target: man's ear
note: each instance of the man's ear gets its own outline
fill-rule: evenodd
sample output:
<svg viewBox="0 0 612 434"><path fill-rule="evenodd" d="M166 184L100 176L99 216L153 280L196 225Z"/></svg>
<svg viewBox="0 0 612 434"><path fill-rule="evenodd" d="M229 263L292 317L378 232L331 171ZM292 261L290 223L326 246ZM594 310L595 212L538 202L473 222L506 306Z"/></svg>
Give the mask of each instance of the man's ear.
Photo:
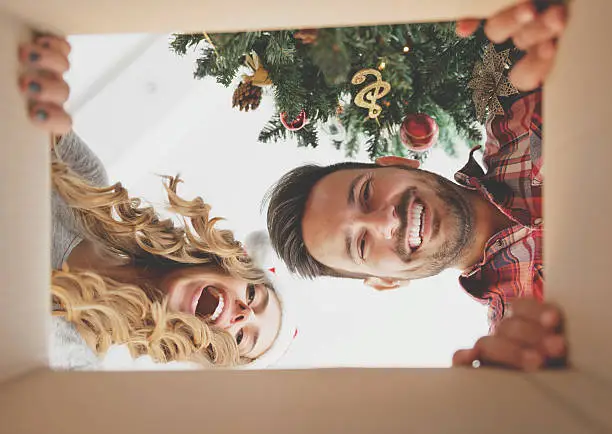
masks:
<svg viewBox="0 0 612 434"><path fill-rule="evenodd" d="M368 277L364 279L364 284L369 286L376 290L380 291L396 289L403 286L407 286L410 282L409 280L397 280L375 277Z"/></svg>
<svg viewBox="0 0 612 434"><path fill-rule="evenodd" d="M420 167L420 162L416 160L401 157L397 156L384 156L376 159L375 163L380 166L402 166L410 168L417 169Z"/></svg>

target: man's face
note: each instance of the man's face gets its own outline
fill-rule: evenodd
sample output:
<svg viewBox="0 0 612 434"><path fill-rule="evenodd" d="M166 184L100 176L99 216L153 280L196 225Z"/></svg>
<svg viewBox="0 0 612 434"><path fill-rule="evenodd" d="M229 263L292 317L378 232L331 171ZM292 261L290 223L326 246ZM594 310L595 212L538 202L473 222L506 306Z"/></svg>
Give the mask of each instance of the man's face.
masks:
<svg viewBox="0 0 612 434"><path fill-rule="evenodd" d="M321 179L312 190L306 205L302 225L302 232L306 248L317 261L345 275L354 276L372 276L387 279L409 280L435 275L456 264L462 253L473 238L473 211L465 193L461 188L444 178L426 171L401 167L371 167L373 168L339 170Z"/></svg>

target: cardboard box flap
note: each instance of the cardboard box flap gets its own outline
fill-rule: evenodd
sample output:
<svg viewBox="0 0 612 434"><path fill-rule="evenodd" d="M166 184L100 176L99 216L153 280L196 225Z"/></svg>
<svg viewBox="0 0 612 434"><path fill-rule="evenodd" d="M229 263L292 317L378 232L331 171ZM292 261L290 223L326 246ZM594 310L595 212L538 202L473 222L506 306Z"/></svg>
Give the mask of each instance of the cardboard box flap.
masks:
<svg viewBox="0 0 612 434"><path fill-rule="evenodd" d="M512 4L513 0L467 0L445 1L442 8L439 2L425 2L414 0L357 3L350 0L339 0L331 2L326 0L315 0L299 4L291 4L281 0L269 0L261 4L246 3L242 13L238 3L193 0L171 1L157 1L144 3L109 0L102 2L86 2L70 0L59 0L43 2L36 0L0 0L0 5L28 22L67 34L96 33L120 33L190 31L235 31L288 28L325 27L350 26L358 22L364 24L437 21L452 19L467 14L478 17L484 17L506 5Z"/></svg>
<svg viewBox="0 0 612 434"><path fill-rule="evenodd" d="M609 22L612 17L612 1L595 2L577 1L572 4L570 22L560 45L556 67L544 89L544 155L546 170L544 211L545 229L544 247L546 295L563 306L570 320L568 325L573 361L578 367L594 371L609 380L612 387L612 316L610 312L612 305L612 232L609 228L612 211L612 150L609 125L612 114L612 87L609 76L612 65L612 51L609 46Z"/></svg>
<svg viewBox="0 0 612 434"><path fill-rule="evenodd" d="M30 369L46 365L47 352L46 341L46 323L49 316L50 244L50 222L49 143L46 135L33 129L27 121L24 104L18 94L17 81L17 47L19 42L27 39L29 34L20 23L4 14L0 14L0 102L0 117L2 124L2 150L3 156L0 160L0 210L1 215L0 236L3 246L0 252L0 295L2 312L0 316L0 338L3 348L0 352L0 381L26 372Z"/></svg>
<svg viewBox="0 0 612 434"><path fill-rule="evenodd" d="M541 432L570 433L606 432L592 420L606 421L606 406L592 407L593 414L575 412L582 394L592 393L587 381L580 381L580 395L569 393L572 382L556 382L561 395L545 394L523 374L481 370L355 370L284 372L203 372L128 374L62 374L38 370L19 380L0 385L0 417L4 430L13 433L106 433L111 431L156 433L204 431L218 433L248 430L255 433L286 432L341 432L490 433ZM547 185L546 190L546 274L548 294L568 311L571 348L578 375L601 379L596 397L612 396L612 348L609 337L612 326L608 257L612 232L606 229L610 208L612 174L606 126L610 116L610 87L606 81L611 61L606 30L612 16L612 6L608 0L574 2L572 20L545 96ZM0 159L2 214L1 238L5 245L0 266L2 272L0 334L4 346L0 359L0 379L6 379L44 364L49 270L48 154L46 137L28 128L15 87L16 71L15 48L22 31L20 26L0 13L0 87L4 159ZM228 30L282 26L351 24L449 18L455 15L484 15L512 1L438 1L425 4L415 1L366 3L317 1L296 11L277 1L260 8L239 0L227 7L194 1L153 3L140 1L85 2L61 0L40 3L2 0L0 7L25 19L65 32L162 31L189 29ZM249 13L236 13L241 7Z"/></svg>
<svg viewBox="0 0 612 434"><path fill-rule="evenodd" d="M204 432L218 434L245 432L256 434L284 433L299 434L324 433L439 433L500 434L531 433L582 434L593 432L588 423L579 419L566 407L533 388L525 377L504 371L409 369L373 369L345 370L268 371L264 372L128 373L85 374L80 373L33 375L0 392L0 409L4 426L10 426L12 434L38 433L59 434L106 434L112 432L159 434Z"/></svg>

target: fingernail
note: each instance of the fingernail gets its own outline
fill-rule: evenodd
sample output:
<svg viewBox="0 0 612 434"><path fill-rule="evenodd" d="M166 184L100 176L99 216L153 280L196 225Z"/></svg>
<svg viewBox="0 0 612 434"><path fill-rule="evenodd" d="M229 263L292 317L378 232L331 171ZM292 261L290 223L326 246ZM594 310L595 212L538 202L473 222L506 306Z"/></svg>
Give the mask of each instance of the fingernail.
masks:
<svg viewBox="0 0 612 434"><path fill-rule="evenodd" d="M35 82L30 82L28 85L28 90L32 93L39 93L41 90L41 86L39 83Z"/></svg>
<svg viewBox="0 0 612 434"><path fill-rule="evenodd" d="M545 16L544 18L546 26L553 30L558 31L562 30L563 26L564 26L562 12L559 10L555 10Z"/></svg>
<svg viewBox="0 0 612 434"><path fill-rule="evenodd" d="M536 370L542 365L543 361L541 356L535 351L531 350L527 350L523 352L522 361L524 370Z"/></svg>
<svg viewBox="0 0 612 434"><path fill-rule="evenodd" d="M44 121L47 120L48 116L48 113L44 110L41 109L37 110L35 114L35 118L40 121Z"/></svg>
<svg viewBox="0 0 612 434"><path fill-rule="evenodd" d="M546 338L544 343L546 348L548 352L551 357L559 357L563 355L565 348L565 339L560 336L551 336Z"/></svg>
<svg viewBox="0 0 612 434"><path fill-rule="evenodd" d="M35 62L39 60L40 58L40 57L39 53L33 51L29 54L29 58L30 62Z"/></svg>
<svg viewBox="0 0 612 434"><path fill-rule="evenodd" d="M543 313L542 314L540 318L542 325L546 326L547 327L554 327L557 321L557 316L556 312L552 310L548 310Z"/></svg>
<svg viewBox="0 0 612 434"><path fill-rule="evenodd" d="M517 20L522 23L526 23L532 20L535 16L534 12L531 9L527 8L522 8L517 11Z"/></svg>

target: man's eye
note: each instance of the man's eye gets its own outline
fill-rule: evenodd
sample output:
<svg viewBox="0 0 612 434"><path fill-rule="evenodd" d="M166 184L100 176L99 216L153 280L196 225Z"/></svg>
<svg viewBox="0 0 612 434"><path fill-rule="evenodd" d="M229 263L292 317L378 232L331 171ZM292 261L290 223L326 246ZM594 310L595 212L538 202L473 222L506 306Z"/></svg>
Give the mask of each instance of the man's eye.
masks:
<svg viewBox="0 0 612 434"><path fill-rule="evenodd" d="M371 181L367 181L364 187L363 198L365 203L370 199L371 193Z"/></svg>
<svg viewBox="0 0 612 434"><path fill-rule="evenodd" d="M236 335L235 340L236 338L236 342L239 346L242 341L244 337L244 334L243 329L240 329Z"/></svg>
<svg viewBox="0 0 612 434"><path fill-rule="evenodd" d="M254 300L256 291L255 292L255 287L253 284L249 284L247 287L247 303L250 305L253 301Z"/></svg>

